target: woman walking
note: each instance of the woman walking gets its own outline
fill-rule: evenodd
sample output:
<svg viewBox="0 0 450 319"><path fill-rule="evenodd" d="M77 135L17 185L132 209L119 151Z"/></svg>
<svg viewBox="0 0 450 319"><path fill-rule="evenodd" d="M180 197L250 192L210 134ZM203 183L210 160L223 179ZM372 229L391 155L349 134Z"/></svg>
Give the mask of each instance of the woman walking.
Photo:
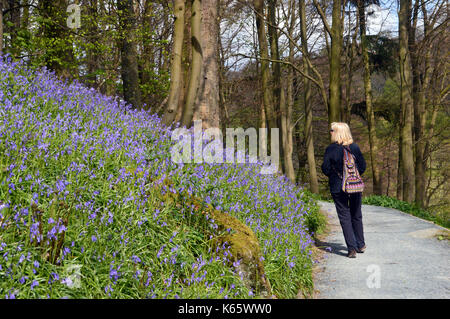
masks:
<svg viewBox="0 0 450 319"><path fill-rule="evenodd" d="M339 122L332 122L330 131L332 143L326 149L322 166L322 172L329 177L329 185L331 194L334 201L348 251L347 257L356 258L356 252L363 253L366 248L363 231L362 214L361 210L362 196L362 192L347 193L343 191L343 182L344 154L352 154L359 174L362 175L366 168L366 163L362 154L357 144L353 143L353 141L349 126L345 123ZM344 153L344 147L348 152Z"/></svg>

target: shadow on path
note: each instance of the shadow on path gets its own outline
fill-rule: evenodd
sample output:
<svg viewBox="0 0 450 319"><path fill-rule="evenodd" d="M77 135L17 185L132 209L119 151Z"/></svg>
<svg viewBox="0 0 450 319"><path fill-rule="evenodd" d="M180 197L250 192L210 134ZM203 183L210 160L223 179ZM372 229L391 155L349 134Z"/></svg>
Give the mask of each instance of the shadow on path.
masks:
<svg viewBox="0 0 450 319"><path fill-rule="evenodd" d="M341 244L342 243L328 242L322 241L316 238L315 243L316 247L321 250L326 252L331 253L342 256L346 256L348 252L346 246Z"/></svg>

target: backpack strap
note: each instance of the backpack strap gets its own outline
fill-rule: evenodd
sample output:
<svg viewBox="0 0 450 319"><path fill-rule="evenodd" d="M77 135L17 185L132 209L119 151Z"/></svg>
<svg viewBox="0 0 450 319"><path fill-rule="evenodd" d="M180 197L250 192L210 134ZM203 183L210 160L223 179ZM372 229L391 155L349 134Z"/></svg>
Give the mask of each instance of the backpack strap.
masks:
<svg viewBox="0 0 450 319"><path fill-rule="evenodd" d="M342 145L345 151L346 150L348 152L347 154L344 150L344 156L347 156L347 160L348 158L348 153L350 153L353 157L355 164L355 166L357 166L356 159L356 157L351 150L349 146L346 146Z"/></svg>
<svg viewBox="0 0 450 319"><path fill-rule="evenodd" d="M350 157L352 157L353 161L355 164L356 166L356 159L355 157L347 147L344 147L344 157L347 162L351 161L350 160Z"/></svg>
<svg viewBox="0 0 450 319"><path fill-rule="evenodd" d="M352 152L349 146L347 146L341 145L343 146L343 150L344 149L352 155L353 155L354 158L355 156Z"/></svg>
<svg viewBox="0 0 450 319"><path fill-rule="evenodd" d="M346 150L353 156L355 165L357 169L356 157L351 151L349 146L345 146L341 144L337 144L340 145L343 147L344 157L346 157L348 160L348 153L344 150ZM343 178L342 174L339 173L333 165L331 165L332 168L337 175L340 179L344 179ZM345 165L344 161L343 160L343 165Z"/></svg>

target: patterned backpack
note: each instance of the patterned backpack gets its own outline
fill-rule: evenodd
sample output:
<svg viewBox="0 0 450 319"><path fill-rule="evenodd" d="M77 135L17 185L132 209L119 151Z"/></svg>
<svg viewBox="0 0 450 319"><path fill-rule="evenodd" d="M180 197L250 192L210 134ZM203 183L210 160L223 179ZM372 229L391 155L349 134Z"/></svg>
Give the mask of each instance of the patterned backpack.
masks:
<svg viewBox="0 0 450 319"><path fill-rule="evenodd" d="M356 165L355 158L348 146L344 146L343 149L344 153L343 160L343 167L342 190L346 193L354 193L363 192L365 186L363 181L359 173Z"/></svg>

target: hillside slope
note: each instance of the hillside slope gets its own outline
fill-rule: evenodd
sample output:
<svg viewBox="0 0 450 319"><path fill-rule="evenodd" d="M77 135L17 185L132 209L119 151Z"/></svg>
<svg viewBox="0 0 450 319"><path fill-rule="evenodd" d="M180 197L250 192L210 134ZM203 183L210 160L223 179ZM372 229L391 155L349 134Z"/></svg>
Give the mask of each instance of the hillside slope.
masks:
<svg viewBox="0 0 450 319"><path fill-rule="evenodd" d="M217 223L189 198L202 198L202 205L233 216L250 227L258 239L266 278L271 285L273 294L282 298L294 298L299 290L312 291L311 233L317 220L318 206L304 191L280 176L259 174L260 164L191 164L177 165L170 160L171 130L162 126L157 116L131 109L118 99L102 95L78 83L64 84L46 70L33 71L4 57L0 65L0 296L10 298L243 298L258 297L260 292L246 285L226 243L219 247L213 241L228 230L218 229ZM168 201L171 195L189 199L181 201Z"/></svg>

